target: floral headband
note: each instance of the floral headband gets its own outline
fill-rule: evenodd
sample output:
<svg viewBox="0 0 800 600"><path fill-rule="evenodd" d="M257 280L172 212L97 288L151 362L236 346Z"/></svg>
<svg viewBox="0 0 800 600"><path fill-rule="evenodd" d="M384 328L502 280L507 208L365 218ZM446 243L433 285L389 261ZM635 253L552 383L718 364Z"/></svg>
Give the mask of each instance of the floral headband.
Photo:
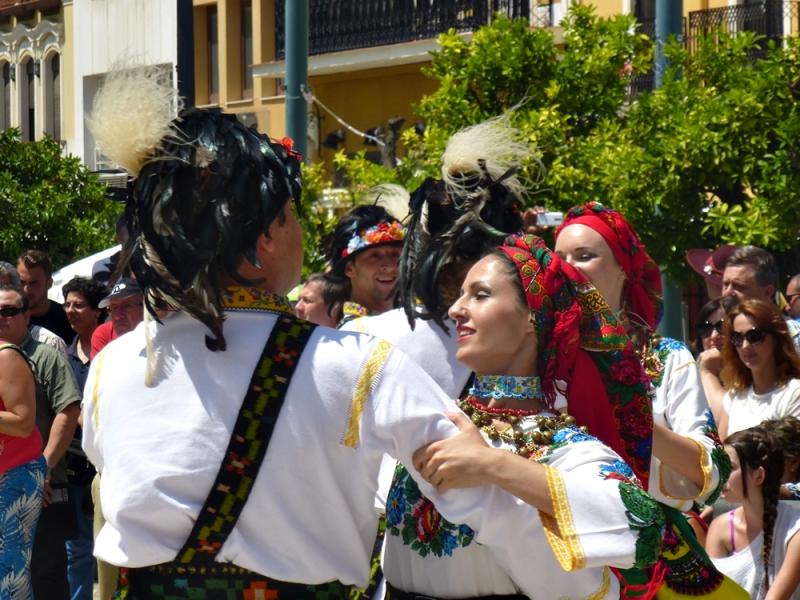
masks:
<svg viewBox="0 0 800 600"><path fill-rule="evenodd" d="M382 244L402 242L405 239L406 233L405 227L398 221L394 220L390 222L383 222L368 228L357 231L350 239L347 245L341 252L341 259L345 259L366 248Z"/></svg>

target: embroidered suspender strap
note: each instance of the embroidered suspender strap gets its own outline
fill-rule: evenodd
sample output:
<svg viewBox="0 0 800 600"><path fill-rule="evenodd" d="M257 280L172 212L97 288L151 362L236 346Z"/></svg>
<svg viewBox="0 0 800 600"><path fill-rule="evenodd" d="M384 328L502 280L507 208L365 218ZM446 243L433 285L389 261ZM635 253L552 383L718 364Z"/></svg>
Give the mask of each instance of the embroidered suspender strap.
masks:
<svg viewBox="0 0 800 600"><path fill-rule="evenodd" d="M258 362L238 415L229 444L212 488L198 516L193 529L175 560L177 564L211 564L225 542L245 505L267 450L271 436L293 374L315 325L288 315L279 315Z"/></svg>

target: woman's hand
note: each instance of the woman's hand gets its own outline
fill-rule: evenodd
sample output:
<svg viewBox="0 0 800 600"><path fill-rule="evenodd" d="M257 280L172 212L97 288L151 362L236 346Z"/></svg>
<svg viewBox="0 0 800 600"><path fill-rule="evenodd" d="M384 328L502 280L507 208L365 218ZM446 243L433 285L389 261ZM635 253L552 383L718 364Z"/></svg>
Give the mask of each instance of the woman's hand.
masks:
<svg viewBox="0 0 800 600"><path fill-rule="evenodd" d="M448 416L461 432L450 438L432 443L417 450L413 456L413 464L422 477L440 492L455 488L471 487L489 484L489 467L492 455L497 451L487 445L477 427L462 413L452 413Z"/></svg>
<svg viewBox="0 0 800 600"><path fill-rule="evenodd" d="M723 361L720 351L716 348L710 348L709 350L705 350L699 355L697 360L698 366L701 372L704 371L712 374L718 378L723 366Z"/></svg>

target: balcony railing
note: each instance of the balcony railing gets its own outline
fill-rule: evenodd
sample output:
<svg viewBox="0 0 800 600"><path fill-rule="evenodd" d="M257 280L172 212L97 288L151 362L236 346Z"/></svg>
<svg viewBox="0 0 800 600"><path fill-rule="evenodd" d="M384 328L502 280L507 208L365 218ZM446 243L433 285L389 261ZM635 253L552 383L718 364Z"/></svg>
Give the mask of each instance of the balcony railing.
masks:
<svg viewBox="0 0 800 600"><path fill-rule="evenodd" d="M495 14L499 13L514 18L524 18L530 20L532 26L547 27L553 25L549 5L540 6L538 0L309 0L309 54L313 55L435 38L439 34L452 28L459 32L473 31L489 23ZM277 59L285 59L284 1L277 1L275 20Z"/></svg>
<svg viewBox="0 0 800 600"><path fill-rule="evenodd" d="M734 34L741 31L749 31L764 36L764 44L769 40L779 41L787 35L797 34L800 17L800 2L783 0L763 0L759 2L754 2L743 5L723 7L690 12L688 18L687 43L690 51L695 49L699 36L715 36L721 33Z"/></svg>
<svg viewBox="0 0 800 600"><path fill-rule="evenodd" d="M718 40L720 33L733 34L745 31L753 32L762 36L760 48L751 52L751 59L764 57L766 44L770 41L780 42L785 36L800 34L800 0L762 0L748 4L693 11L688 14L688 19L684 19L683 28L684 43L690 52L696 51L701 37L708 36ZM654 71L633 77L628 93L632 97L642 91L653 89L655 82ZM655 39L655 23L652 19L639 22L639 31Z"/></svg>
<svg viewBox="0 0 800 600"><path fill-rule="evenodd" d="M61 4L61 0L0 0L0 16L21 15L27 13L31 13L35 10L44 10L54 8Z"/></svg>

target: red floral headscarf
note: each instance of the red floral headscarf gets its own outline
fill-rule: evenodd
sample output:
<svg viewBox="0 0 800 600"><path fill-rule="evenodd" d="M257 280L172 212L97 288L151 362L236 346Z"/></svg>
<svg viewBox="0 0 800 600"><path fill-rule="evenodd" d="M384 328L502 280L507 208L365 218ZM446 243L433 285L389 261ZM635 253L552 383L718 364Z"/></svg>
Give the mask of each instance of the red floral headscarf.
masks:
<svg viewBox="0 0 800 600"><path fill-rule="evenodd" d="M585 276L548 249L540 238L532 235L524 236L511 235L498 249L511 259L519 272L528 307L534 315L539 348L538 365L547 404L553 406L559 382L565 383L569 414L623 457L646 486L648 480L652 439L652 410L648 392L648 381L634 352L623 325L614 317L603 298ZM622 436L621 431L632 431L632 424L636 426L636 436Z"/></svg>
<svg viewBox="0 0 800 600"><path fill-rule="evenodd" d="M648 253L633 228L618 211L608 208L597 202L590 202L584 205L574 207L569 210L563 224L556 230L555 239L567 227L574 224L581 224L589 227L601 235L611 250L617 262L626 275L625 296L627 313L632 322L646 326L651 331L655 330L662 315L662 284L660 270Z"/></svg>

